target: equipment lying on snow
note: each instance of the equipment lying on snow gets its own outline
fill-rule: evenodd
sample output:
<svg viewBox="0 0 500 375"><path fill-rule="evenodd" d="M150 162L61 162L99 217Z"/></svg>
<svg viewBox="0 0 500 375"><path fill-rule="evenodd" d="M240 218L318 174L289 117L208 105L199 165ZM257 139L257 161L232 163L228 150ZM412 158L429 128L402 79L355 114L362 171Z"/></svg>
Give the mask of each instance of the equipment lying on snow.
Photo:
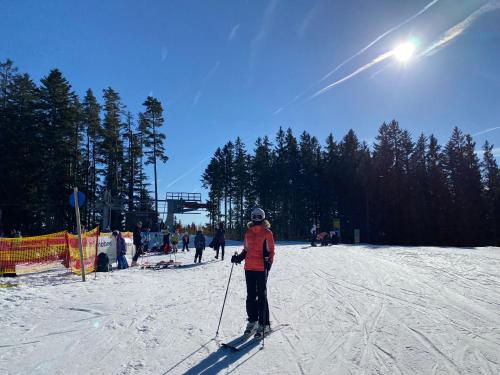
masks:
<svg viewBox="0 0 500 375"><path fill-rule="evenodd" d="M167 261L161 261L153 264L149 263L142 264L140 267L142 269L152 269L156 270L169 268L180 267L182 266L182 263L171 260Z"/></svg>

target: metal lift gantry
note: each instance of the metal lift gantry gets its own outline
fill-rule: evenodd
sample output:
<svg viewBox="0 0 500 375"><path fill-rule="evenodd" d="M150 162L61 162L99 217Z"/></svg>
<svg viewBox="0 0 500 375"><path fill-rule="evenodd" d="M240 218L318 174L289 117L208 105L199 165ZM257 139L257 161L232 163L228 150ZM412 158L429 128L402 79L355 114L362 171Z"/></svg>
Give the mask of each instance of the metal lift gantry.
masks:
<svg viewBox="0 0 500 375"><path fill-rule="evenodd" d="M165 223L168 229L171 230L174 224L174 214L199 214L201 210L207 210L210 206L209 202L202 203L201 193L172 192L167 192L165 199L157 201L159 202L165 202L167 205L167 209L166 213L167 215Z"/></svg>

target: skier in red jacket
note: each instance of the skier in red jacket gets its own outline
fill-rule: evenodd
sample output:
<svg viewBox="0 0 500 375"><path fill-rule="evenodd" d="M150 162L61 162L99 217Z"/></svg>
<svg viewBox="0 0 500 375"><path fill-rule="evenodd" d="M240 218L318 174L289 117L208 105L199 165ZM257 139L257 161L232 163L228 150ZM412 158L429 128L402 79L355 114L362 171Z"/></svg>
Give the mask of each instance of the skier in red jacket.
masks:
<svg viewBox="0 0 500 375"><path fill-rule="evenodd" d="M253 208L251 215L252 221L248 223L248 229L245 235L244 242L244 249L240 254L236 254L231 258L231 262L238 264L245 259L245 275L247 291L246 308L248 318L248 322L244 334L249 335L256 329L255 337L260 337L270 331L269 311L266 291L267 275L270 269L274 259L274 243L273 234L270 229L270 224L265 218L265 214L263 210L259 208Z"/></svg>

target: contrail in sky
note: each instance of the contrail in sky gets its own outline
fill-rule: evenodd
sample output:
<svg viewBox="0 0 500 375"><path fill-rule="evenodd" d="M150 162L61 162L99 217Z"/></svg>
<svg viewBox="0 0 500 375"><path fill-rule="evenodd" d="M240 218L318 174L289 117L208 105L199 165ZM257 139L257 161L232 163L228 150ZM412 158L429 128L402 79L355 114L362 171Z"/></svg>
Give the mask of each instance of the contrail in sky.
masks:
<svg viewBox="0 0 500 375"><path fill-rule="evenodd" d="M487 12L500 8L500 1L496 0L497 1L491 1L475 11L462 21L446 31L440 39L422 52L422 53L418 55L417 60L419 59L433 54L446 45L458 36L462 34L478 17ZM313 99L341 83L353 77L376 64L386 59L394 54L394 50L391 51L379 56L369 63L359 68L352 73L339 80L338 80L318 91L308 98L307 101Z"/></svg>
<svg viewBox="0 0 500 375"><path fill-rule="evenodd" d="M346 81L357 75L367 69L381 62L394 55L394 50L391 50L379 56L367 64L359 68L350 74L342 78L319 90L308 98L306 101L309 101L322 94L345 81Z"/></svg>
<svg viewBox="0 0 500 375"><path fill-rule="evenodd" d="M495 127L481 131L474 134L472 135L475 136L476 136L484 134L495 130L500 129L500 126L496 127Z"/></svg>
<svg viewBox="0 0 500 375"><path fill-rule="evenodd" d="M417 17L428 10L431 7L441 0L433 0L418 12L413 15L404 21L388 30L379 36L371 42L366 46L350 57L338 65L331 71L323 77L322 77L321 81L323 81L329 77L343 66L355 58L363 53L375 44L380 40L389 34L410 22Z"/></svg>
<svg viewBox="0 0 500 375"><path fill-rule="evenodd" d="M483 14L500 8L500 3L498 0L496 1L490 2L482 6L475 11L462 21L446 31L440 39L422 52L418 57L419 58L432 55L437 52L447 44L460 35L469 27L470 27L475 20Z"/></svg>
<svg viewBox="0 0 500 375"><path fill-rule="evenodd" d="M211 157L209 155L201 160L193 167L189 170L181 175L175 179L169 184L164 188L167 189L169 188L190 174L195 170L203 163Z"/></svg>
<svg viewBox="0 0 500 375"><path fill-rule="evenodd" d="M386 31L356 53L339 64L335 68L325 75L318 81L310 86L305 90L300 93L293 99L288 103L274 111L273 115L280 113L284 109L294 103L304 95L308 91L316 85L329 77L338 70L352 60L366 51L375 44L383 38L398 29L410 22L414 19L422 14L438 2L441 0L434 0L429 3L426 6L416 13L402 22Z"/></svg>

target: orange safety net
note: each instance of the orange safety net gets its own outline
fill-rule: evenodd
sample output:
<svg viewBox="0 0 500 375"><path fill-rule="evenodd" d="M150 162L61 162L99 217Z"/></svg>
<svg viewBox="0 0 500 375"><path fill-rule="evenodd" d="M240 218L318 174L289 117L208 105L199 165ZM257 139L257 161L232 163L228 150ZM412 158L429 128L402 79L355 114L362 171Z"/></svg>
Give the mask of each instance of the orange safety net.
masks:
<svg viewBox="0 0 500 375"><path fill-rule="evenodd" d="M68 250L66 236L66 231L46 235L33 237L15 238L0 238L0 275L35 273L54 269L63 268L67 262Z"/></svg>
<svg viewBox="0 0 500 375"><path fill-rule="evenodd" d="M94 272L96 265L97 248L99 233L99 229L98 227L88 232L82 233L82 244L83 260L86 273ZM73 273L81 275L81 268L80 255L78 241L78 235L67 234L69 254L69 265Z"/></svg>

